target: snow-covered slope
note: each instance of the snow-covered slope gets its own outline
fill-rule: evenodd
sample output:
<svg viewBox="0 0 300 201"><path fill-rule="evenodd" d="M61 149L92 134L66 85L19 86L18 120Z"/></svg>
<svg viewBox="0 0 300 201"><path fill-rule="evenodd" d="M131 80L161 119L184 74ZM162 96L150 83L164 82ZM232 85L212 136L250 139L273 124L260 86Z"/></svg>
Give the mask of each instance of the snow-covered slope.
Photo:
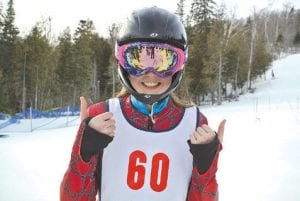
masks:
<svg viewBox="0 0 300 201"><path fill-rule="evenodd" d="M274 62L273 67L276 79L271 79L270 71L266 75L266 80L263 79L257 83L255 93L242 96L238 102L225 103L221 106L207 107L201 107L202 111L208 118L210 125L215 129L223 118L227 119L223 146L223 150L220 155L218 178L220 194L220 201L300 201L300 180L300 102L300 53ZM72 144L75 138L77 126L67 127L67 128L43 130L38 130L31 132L9 133L9 137L0 137L0 201L52 201L59 200L59 184L68 165ZM25 126L21 123L17 127ZM61 123L65 124L65 118Z"/></svg>
<svg viewBox="0 0 300 201"><path fill-rule="evenodd" d="M220 106L216 107L203 108L203 112L208 116L211 125L216 129L219 122L222 118L227 118L224 140L224 148L220 156L218 179L220 186L220 201L237 201L241 200L246 201L296 201L300 200L300 164L299 160L300 156L300 61L300 55L298 54L274 62L272 68L275 74L276 79L271 79L271 69L266 75L266 80L262 79L256 85L256 89L254 94L248 94L241 97L239 102L226 103Z"/></svg>

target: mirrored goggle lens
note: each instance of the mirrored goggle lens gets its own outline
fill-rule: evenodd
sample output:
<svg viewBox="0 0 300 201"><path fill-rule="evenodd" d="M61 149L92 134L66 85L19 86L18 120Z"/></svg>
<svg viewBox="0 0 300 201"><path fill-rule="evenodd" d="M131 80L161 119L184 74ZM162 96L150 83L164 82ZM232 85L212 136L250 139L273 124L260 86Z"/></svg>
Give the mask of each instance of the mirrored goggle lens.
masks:
<svg viewBox="0 0 300 201"><path fill-rule="evenodd" d="M129 66L137 70L142 71L146 70L147 68L151 68L153 69L157 72L161 72L169 70L175 68L178 63L178 55L176 51L164 47L150 46L133 46L127 48L124 53L125 66Z"/></svg>

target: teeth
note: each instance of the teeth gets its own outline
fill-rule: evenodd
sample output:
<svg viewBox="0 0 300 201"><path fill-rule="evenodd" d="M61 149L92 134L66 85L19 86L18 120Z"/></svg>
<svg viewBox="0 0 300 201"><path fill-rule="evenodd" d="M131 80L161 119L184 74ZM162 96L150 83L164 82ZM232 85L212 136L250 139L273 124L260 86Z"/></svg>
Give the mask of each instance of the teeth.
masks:
<svg viewBox="0 0 300 201"><path fill-rule="evenodd" d="M153 87L158 85L160 83L154 82L144 82L144 85L149 87Z"/></svg>

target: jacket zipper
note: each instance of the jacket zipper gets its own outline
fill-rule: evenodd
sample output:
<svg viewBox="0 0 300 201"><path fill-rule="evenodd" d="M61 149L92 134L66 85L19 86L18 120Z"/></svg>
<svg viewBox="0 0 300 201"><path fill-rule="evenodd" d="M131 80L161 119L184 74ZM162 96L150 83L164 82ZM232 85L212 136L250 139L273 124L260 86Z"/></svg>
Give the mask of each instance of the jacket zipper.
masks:
<svg viewBox="0 0 300 201"><path fill-rule="evenodd" d="M152 130L153 128L153 123L150 115L148 115L148 130Z"/></svg>
<svg viewBox="0 0 300 201"><path fill-rule="evenodd" d="M154 109L154 104L156 103L152 104L150 114L149 112L148 119L148 129L151 130L153 129L153 125L155 124L155 121L153 117L154 113L153 115Z"/></svg>

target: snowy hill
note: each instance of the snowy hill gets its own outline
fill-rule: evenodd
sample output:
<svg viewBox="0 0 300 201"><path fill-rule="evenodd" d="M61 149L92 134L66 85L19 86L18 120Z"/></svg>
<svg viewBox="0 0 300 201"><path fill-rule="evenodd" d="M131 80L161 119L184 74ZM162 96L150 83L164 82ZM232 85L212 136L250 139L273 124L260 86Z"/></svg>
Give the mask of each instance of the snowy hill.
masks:
<svg viewBox="0 0 300 201"><path fill-rule="evenodd" d="M266 80L262 79L256 85L255 93L242 96L238 102L225 103L219 106L201 108L203 113L207 116L211 126L216 129L218 124L223 118L227 119L225 130L223 149L220 156L218 179L220 194L220 201L300 201L299 185L300 181L300 148L300 66L300 54L289 56L281 60L274 62L272 68L275 74L276 79L271 79L270 71L266 75ZM9 132L9 137L0 138L0 201L52 201L59 200L59 184L68 165L72 144L76 136L77 124L66 128L43 130L36 130L32 132L25 132L14 134ZM66 123L64 118L60 124ZM25 125L19 123L19 128ZM8 134L0 131L0 134Z"/></svg>
<svg viewBox="0 0 300 201"><path fill-rule="evenodd" d="M220 201L237 201L241 200L246 201L296 201L300 200L300 190L299 186L300 180L300 164L299 160L300 156L300 102L300 54L296 55L292 55L284 59L274 62L272 68L275 73L276 79L271 80L271 73L267 72L267 80L262 80L256 84L256 90L254 94L250 94L240 97L240 101L228 103L217 107L203 108L203 112L208 116L211 125L216 129L219 122L222 118L227 118L224 140L224 148L220 156L218 179L220 187Z"/></svg>

